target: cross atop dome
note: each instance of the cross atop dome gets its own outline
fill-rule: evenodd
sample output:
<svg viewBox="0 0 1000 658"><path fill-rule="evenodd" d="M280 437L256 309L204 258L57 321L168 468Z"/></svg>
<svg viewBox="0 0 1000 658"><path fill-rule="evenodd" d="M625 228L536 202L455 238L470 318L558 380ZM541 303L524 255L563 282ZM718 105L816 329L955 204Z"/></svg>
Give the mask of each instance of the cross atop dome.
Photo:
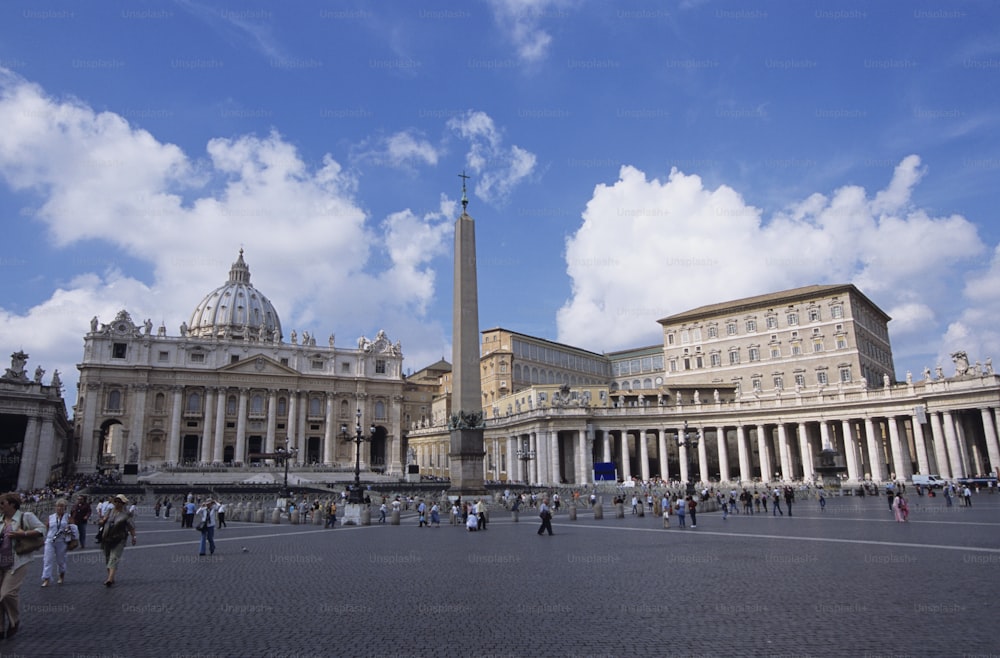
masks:
<svg viewBox="0 0 1000 658"><path fill-rule="evenodd" d="M232 264L229 277L229 282L234 283L241 283L250 284L250 274L249 269L243 258L244 249L241 247L239 251L238 259Z"/></svg>

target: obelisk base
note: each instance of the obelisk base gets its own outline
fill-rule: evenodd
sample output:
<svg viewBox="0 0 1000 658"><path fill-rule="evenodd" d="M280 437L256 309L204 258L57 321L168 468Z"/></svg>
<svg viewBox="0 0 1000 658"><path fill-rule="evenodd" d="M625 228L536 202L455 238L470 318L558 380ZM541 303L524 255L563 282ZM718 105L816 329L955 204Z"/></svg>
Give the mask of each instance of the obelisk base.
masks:
<svg viewBox="0 0 1000 658"><path fill-rule="evenodd" d="M484 483L484 461L485 455L484 448L483 429L475 429L466 428L451 430L450 435L451 439L450 466L451 493L465 497L469 496L486 494Z"/></svg>

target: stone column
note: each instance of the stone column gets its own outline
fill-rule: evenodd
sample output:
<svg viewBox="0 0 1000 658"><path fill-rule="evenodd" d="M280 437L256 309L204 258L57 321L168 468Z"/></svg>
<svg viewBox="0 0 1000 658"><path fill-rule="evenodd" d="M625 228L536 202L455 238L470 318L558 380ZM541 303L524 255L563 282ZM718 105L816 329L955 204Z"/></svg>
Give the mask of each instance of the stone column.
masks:
<svg viewBox="0 0 1000 658"><path fill-rule="evenodd" d="M719 457L720 475L721 482L728 482L730 478L730 474L728 452L728 448L725 429L721 427L716 427L716 434L717 448Z"/></svg>
<svg viewBox="0 0 1000 658"><path fill-rule="evenodd" d="M895 472L897 480L904 481L910 478L912 468L910 464L911 461L908 446L905 441L901 439L898 424L898 419L894 416L887 419Z"/></svg>
<svg viewBox="0 0 1000 658"><path fill-rule="evenodd" d="M531 460L527 465L528 469L528 481L529 485L534 485L539 483L540 462L542 458L541 451L538 444L537 432L529 432L529 452L535 455L535 459Z"/></svg>
<svg viewBox="0 0 1000 658"><path fill-rule="evenodd" d="M225 431L225 413L227 390L225 387L219 387L216 391L216 404L214 442L214 461L221 463L224 461Z"/></svg>
<svg viewBox="0 0 1000 658"><path fill-rule="evenodd" d="M864 419L866 437L868 450L870 473L872 481L881 482L886 480L887 476L885 469L885 462L880 434L876 433L875 425L873 419L869 417Z"/></svg>
<svg viewBox="0 0 1000 658"><path fill-rule="evenodd" d="M549 474L548 481L555 486L559 485L561 481L560 474L560 459L558 433L556 430L550 430L548 433L550 462L548 472Z"/></svg>
<svg viewBox="0 0 1000 658"><path fill-rule="evenodd" d="M35 488L34 478L41 441L40 436L42 424L37 416L29 415L25 431L23 436L21 460L18 474L17 487L19 491L31 490Z"/></svg>
<svg viewBox="0 0 1000 658"><path fill-rule="evenodd" d="M814 473L813 457L813 453L808 431L808 427L806 423L800 423L799 428L800 448L803 467L803 479L808 482L812 482ZM821 421L821 425L825 424Z"/></svg>
<svg viewBox="0 0 1000 658"><path fill-rule="evenodd" d="M1000 444L996 430L993 424L994 416L989 408L980 408L982 422L984 429L985 442L992 472L996 474L996 470L1000 465Z"/></svg>
<svg viewBox="0 0 1000 658"><path fill-rule="evenodd" d="M646 430L640 430L637 434L637 441L639 442L640 476L643 482L648 482L650 478L648 444L648 439L646 434Z"/></svg>
<svg viewBox="0 0 1000 658"><path fill-rule="evenodd" d="M761 480L764 484L770 482L772 478L771 467L769 455L769 448L766 435L765 430L763 425L757 425L756 430L761 472Z"/></svg>
<svg viewBox="0 0 1000 658"><path fill-rule="evenodd" d="M688 462L688 447L686 444L687 438L684 437L684 444L679 444L679 455L680 477L682 483L686 483L690 481L690 477Z"/></svg>
<svg viewBox="0 0 1000 658"><path fill-rule="evenodd" d="M951 467L949 463L943 428L939 412L929 412L928 415L930 421L933 446L936 463L937 472L942 478L949 479L953 478Z"/></svg>
<svg viewBox="0 0 1000 658"><path fill-rule="evenodd" d="M793 471L789 449L787 433L787 428L785 424L779 423L777 427L779 456L783 481L791 481L793 478Z"/></svg>
<svg viewBox="0 0 1000 658"><path fill-rule="evenodd" d="M856 441L853 425L848 419L840 421L844 438L844 448L846 465L848 470L848 480L852 482L859 482L860 478L858 464Z"/></svg>
<svg viewBox="0 0 1000 658"><path fill-rule="evenodd" d="M612 456L612 451L610 437L610 433L606 430L602 430L602 442L603 462L607 463L613 461Z"/></svg>
<svg viewBox="0 0 1000 658"><path fill-rule="evenodd" d="M47 483L52 470L55 444L55 418L51 408L43 408L39 419L40 425L38 439L36 443L37 449L35 456L35 467L33 480L28 487L23 488L28 490L42 487ZM22 473L26 467L22 463Z"/></svg>
<svg viewBox="0 0 1000 658"><path fill-rule="evenodd" d="M131 402L128 406L131 414L130 434L131 440L135 443L137 450L137 461L140 462L144 459L144 452L145 433L144 429L145 411L147 392L149 388L147 384L140 383L138 384L133 384L131 388L133 393ZM128 447L126 446L126 455L128 455Z"/></svg>
<svg viewBox="0 0 1000 658"><path fill-rule="evenodd" d="M307 427L307 413L310 402L310 395L309 390L301 393L299 408L299 416L297 424L297 436L294 440L299 452L295 460L299 462L305 462L307 455L306 456L307 447L305 438ZM367 434L368 425L362 425Z"/></svg>
<svg viewBox="0 0 1000 658"><path fill-rule="evenodd" d="M966 472L956 434L954 419L950 411L945 411L942 413L945 442L951 466L951 478L962 478L966 477Z"/></svg>
<svg viewBox="0 0 1000 658"><path fill-rule="evenodd" d="M269 453L274 453L276 449L276 439L277 403L278 391L274 389L268 390L268 401L264 452ZM267 460L267 463L273 463L273 460Z"/></svg>
<svg viewBox="0 0 1000 658"><path fill-rule="evenodd" d="M248 398L249 389L240 387L239 391L238 412L236 434L235 461L242 463L246 463L246 429Z"/></svg>
<svg viewBox="0 0 1000 658"><path fill-rule="evenodd" d="M752 481L753 477L750 462L750 454L748 448L744 425L737 425L736 430L736 437L740 469L740 475L741 483L747 483Z"/></svg>
<svg viewBox="0 0 1000 658"><path fill-rule="evenodd" d="M592 426L584 431L579 433L580 445L580 456L581 472L577 484L594 484L593 448L594 436Z"/></svg>
<svg viewBox="0 0 1000 658"><path fill-rule="evenodd" d="M183 386L174 386L172 389L172 402L170 426L167 448L167 462L180 463L180 431L183 399Z"/></svg>
<svg viewBox="0 0 1000 658"><path fill-rule="evenodd" d="M910 421L913 432L915 450L918 464L917 465L918 471L923 474L931 474L928 455L922 425L917 414L910 415Z"/></svg>
<svg viewBox="0 0 1000 658"><path fill-rule="evenodd" d="M97 419L100 397L100 383L88 382L85 387L84 406L84 420L81 432L81 441L79 453L76 457L76 464L78 472L84 472L88 473L94 471L98 462L97 455L97 446L94 438L97 430Z"/></svg>
<svg viewBox="0 0 1000 658"><path fill-rule="evenodd" d="M628 443L629 435L627 430L621 430L621 454L622 470L621 479L628 482L631 478L631 468L629 448Z"/></svg>
<svg viewBox="0 0 1000 658"><path fill-rule="evenodd" d="M298 417L298 403L299 391L290 390L288 396L288 411L285 434L288 439L288 448L292 449L297 447L296 438L296 424Z"/></svg>
<svg viewBox="0 0 1000 658"><path fill-rule="evenodd" d="M703 483L707 483L709 479L706 438L704 427L699 427L697 431L699 438L698 446L699 464L699 471L700 481Z"/></svg>
<svg viewBox="0 0 1000 658"><path fill-rule="evenodd" d="M323 463L326 465L332 465L335 461L335 456L336 426L334 407L334 393L326 393L325 408L324 442L323 451Z"/></svg>
<svg viewBox="0 0 1000 658"><path fill-rule="evenodd" d="M666 430L661 428L657 431L658 437L658 453L660 469L660 476L662 480L669 481L669 472L667 446Z"/></svg>
<svg viewBox="0 0 1000 658"><path fill-rule="evenodd" d="M213 389L206 388L204 395L204 408L203 412L204 416L200 456L201 461L207 463L211 463L213 452L212 448L214 424L214 408L215 394Z"/></svg>
<svg viewBox="0 0 1000 658"><path fill-rule="evenodd" d="M402 410L403 396L396 395L392 397L390 418L391 434L387 448L390 456L387 465L387 474L392 475L402 475L404 470L403 466L402 445L402 434L404 430L402 426Z"/></svg>

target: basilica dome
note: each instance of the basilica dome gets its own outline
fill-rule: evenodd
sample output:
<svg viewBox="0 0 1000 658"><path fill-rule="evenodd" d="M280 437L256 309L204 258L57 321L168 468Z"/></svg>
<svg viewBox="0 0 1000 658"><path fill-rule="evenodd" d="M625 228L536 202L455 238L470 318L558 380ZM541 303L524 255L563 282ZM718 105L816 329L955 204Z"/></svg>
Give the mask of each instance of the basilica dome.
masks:
<svg viewBox="0 0 1000 658"><path fill-rule="evenodd" d="M251 285L249 269L243 258L243 250L240 249L238 259L233 263L227 282L204 297L192 314L187 331L189 337L217 337L270 342L280 342L282 337L280 320L271 302Z"/></svg>

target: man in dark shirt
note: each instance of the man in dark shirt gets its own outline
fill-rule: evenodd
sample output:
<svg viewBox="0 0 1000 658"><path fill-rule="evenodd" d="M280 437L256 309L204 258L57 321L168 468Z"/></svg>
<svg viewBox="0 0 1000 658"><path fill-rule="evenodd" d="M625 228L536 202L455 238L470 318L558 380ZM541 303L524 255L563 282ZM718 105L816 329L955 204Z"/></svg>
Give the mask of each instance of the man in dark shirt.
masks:
<svg viewBox="0 0 1000 658"><path fill-rule="evenodd" d="M72 523L78 526L80 547L81 549L85 547L86 529L87 524L92 512L92 510L86 495L80 495L72 511Z"/></svg>

